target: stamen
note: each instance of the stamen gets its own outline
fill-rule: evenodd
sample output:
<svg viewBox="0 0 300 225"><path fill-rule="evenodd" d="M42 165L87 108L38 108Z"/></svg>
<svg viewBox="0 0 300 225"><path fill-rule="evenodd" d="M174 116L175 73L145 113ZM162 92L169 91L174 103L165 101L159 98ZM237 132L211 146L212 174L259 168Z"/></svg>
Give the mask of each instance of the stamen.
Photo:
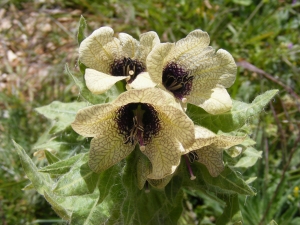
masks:
<svg viewBox="0 0 300 225"><path fill-rule="evenodd" d="M141 103L130 103L126 105L119 108L115 119L118 126L119 133L124 136L124 144L139 145L141 151L145 151L147 145L153 137L155 135L159 132L160 128L160 121L157 115L157 112L154 107L149 104Z"/></svg>
<svg viewBox="0 0 300 225"><path fill-rule="evenodd" d="M193 173L192 168L191 168L188 156L186 154L184 155L186 163L187 166L191 177L190 178L191 180L195 180L196 178L196 177Z"/></svg>
<svg viewBox="0 0 300 225"><path fill-rule="evenodd" d="M116 60L110 65L111 69L110 73L114 76L128 76L128 78L126 80L127 83L132 83L138 75L144 71L145 71L145 67L143 63L135 59L132 59L128 57L124 57L123 59L118 59Z"/></svg>
<svg viewBox="0 0 300 225"><path fill-rule="evenodd" d="M179 65L174 62L172 62L165 67L163 71L162 82L162 83L166 89L173 93L176 98L183 101L185 104L183 97L189 95L192 89L192 86L193 78L192 74Z"/></svg>
<svg viewBox="0 0 300 225"><path fill-rule="evenodd" d="M198 155L195 151L192 151L188 153L188 156L190 163L194 163L192 162L197 161L199 160L199 156Z"/></svg>

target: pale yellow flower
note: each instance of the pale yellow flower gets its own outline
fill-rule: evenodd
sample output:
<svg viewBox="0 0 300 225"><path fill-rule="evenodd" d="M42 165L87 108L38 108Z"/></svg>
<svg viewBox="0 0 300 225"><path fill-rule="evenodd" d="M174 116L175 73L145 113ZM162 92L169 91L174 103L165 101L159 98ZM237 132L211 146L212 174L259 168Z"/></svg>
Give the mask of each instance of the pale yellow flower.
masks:
<svg viewBox="0 0 300 225"><path fill-rule="evenodd" d="M161 179L150 179L146 176L151 173L152 169L152 165L148 162L148 160L143 157L140 157L138 161L137 170L137 181L139 189L143 189L145 185L149 184L154 187L160 189L164 188L170 181L175 173L173 173ZM218 142L219 137L214 133L207 129L203 127L195 125L195 142L190 147L185 149L183 153L184 154L191 152L190 157L194 156L198 156L193 151L202 147L207 146L214 142ZM194 180L196 178L193 174L190 166L189 164L187 165L191 174L191 180ZM148 188L146 185L146 190L147 192Z"/></svg>
<svg viewBox="0 0 300 225"><path fill-rule="evenodd" d="M200 30L194 30L184 38L175 43L163 43L156 45L147 57L147 69L152 80L162 88L172 93L179 101L186 102L199 106L209 113L214 114L219 114L230 110L232 106L232 101L226 89L232 85L235 80L237 67L231 54L221 48L217 52L209 45L210 39L207 33Z"/></svg>
<svg viewBox="0 0 300 225"><path fill-rule="evenodd" d="M197 138L192 146L187 149L189 153L188 154L191 162L196 161L200 162L206 166L211 176L215 177L219 175L224 169L223 156L223 151L233 146L240 144L245 140L246 136L235 136L217 135L212 132L206 132L206 142L203 142L203 138Z"/></svg>
<svg viewBox="0 0 300 225"><path fill-rule="evenodd" d="M154 187L158 189L163 189L171 180L174 174L174 173L171 174L166 176L166 177L159 179L150 179L146 176L150 175L152 170L152 166L148 159L143 158L145 157L140 157L138 160L137 165L137 185L140 190L141 190L144 188L145 188L145 192L150 192L148 183L149 184Z"/></svg>
<svg viewBox="0 0 300 225"><path fill-rule="evenodd" d="M148 74L147 75L146 58L147 56L154 46L160 42L156 33L152 31L140 35L140 41L138 41L131 36L125 33L120 33L118 38L114 37L114 32L112 28L108 27L101 27L93 32L93 33L81 42L79 49L79 59L84 65L88 67L85 71L85 79L87 87L92 93L97 94L103 93L112 87L117 81L126 80L129 85L134 82L141 83L145 83L145 78L149 83L151 80L147 78ZM153 83L147 86L154 86Z"/></svg>
<svg viewBox="0 0 300 225"><path fill-rule="evenodd" d="M86 137L94 137L91 142L89 157L89 166L95 172L100 172L119 162L132 152L137 144L138 144L143 154L147 156L152 165L152 172L146 177L150 179L161 179L174 172L180 162L181 155L186 154L186 148L192 145L195 139L194 124L186 115L170 94L157 88L148 88L144 89L133 89L123 93L114 102L91 106L80 110L77 114L75 120L72 124L73 129L78 133Z"/></svg>

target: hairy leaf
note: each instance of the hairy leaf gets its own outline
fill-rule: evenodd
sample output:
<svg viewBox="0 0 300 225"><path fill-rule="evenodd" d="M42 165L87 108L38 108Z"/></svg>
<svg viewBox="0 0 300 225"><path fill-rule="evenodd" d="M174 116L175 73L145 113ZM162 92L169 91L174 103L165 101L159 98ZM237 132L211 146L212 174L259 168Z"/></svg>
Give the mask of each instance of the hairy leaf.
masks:
<svg viewBox="0 0 300 225"><path fill-rule="evenodd" d="M48 105L42 107L36 108L36 111L43 115L47 118L51 120L55 120L56 122L52 129L51 129L50 133L56 133L62 131L68 127L74 120L76 114L79 109L83 108L88 105L84 102L80 102L64 103L58 101L54 101Z"/></svg>
<svg viewBox="0 0 300 225"><path fill-rule="evenodd" d="M248 147L243 153L241 158L239 160L234 166L235 167L250 167L254 165L258 159L262 157L262 151L258 151L252 147Z"/></svg>
<svg viewBox="0 0 300 225"><path fill-rule="evenodd" d="M215 132L216 133L220 130L224 132L230 132L240 128L247 123L250 118L259 114L268 103L278 92L278 90L270 90L261 95L257 96L253 101L253 102L249 104L238 101L233 100L233 105L231 111L227 112L223 114L215 115L209 114L199 107L194 105L188 104L187 111L188 116L193 120L195 124L203 126Z"/></svg>
<svg viewBox="0 0 300 225"><path fill-rule="evenodd" d="M33 186L39 193L43 195L45 191L49 191L52 186L54 183L48 174L39 173L37 168L35 165L26 153L24 149L14 141L13 142L15 147L18 153L24 170L27 176L30 180L31 181Z"/></svg>
<svg viewBox="0 0 300 225"><path fill-rule="evenodd" d="M87 26L85 18L81 15L79 22L78 28L77 39L78 44L80 45L80 44L85 38L85 37L84 33Z"/></svg>
<svg viewBox="0 0 300 225"><path fill-rule="evenodd" d="M243 220L241 212L239 206L238 195L236 194L232 195L219 195L218 197L224 201L225 201L226 205L222 215L218 218L216 224L219 225L241 225L243 224Z"/></svg>

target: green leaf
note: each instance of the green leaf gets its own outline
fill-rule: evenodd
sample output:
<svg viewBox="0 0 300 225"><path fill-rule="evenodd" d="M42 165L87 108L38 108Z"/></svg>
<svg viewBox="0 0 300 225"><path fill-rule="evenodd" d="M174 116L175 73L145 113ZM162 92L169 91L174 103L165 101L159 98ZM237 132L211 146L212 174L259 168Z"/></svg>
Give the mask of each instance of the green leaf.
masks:
<svg viewBox="0 0 300 225"><path fill-rule="evenodd" d="M39 143L35 145L33 149L38 150L46 150L50 151L53 156L59 159L64 159L69 158L77 154L82 153L89 151L89 139L79 136L71 127L67 127L63 132L61 132L54 137L52 137L49 133L43 134L39 141Z"/></svg>
<svg viewBox="0 0 300 225"><path fill-rule="evenodd" d="M252 2L252 0L233 0L234 3L245 6L249 6Z"/></svg>
<svg viewBox="0 0 300 225"><path fill-rule="evenodd" d="M118 210L123 199L121 192L124 193L124 189L121 184L120 173L120 166L116 165L101 173L97 174L91 171L87 164L88 158L88 154L81 154L67 160L63 160L41 169L41 171L46 171L50 173L54 173L58 170L67 168L66 172L58 178L56 184L53 185L53 189L49 190L45 193L45 197L52 206L53 210L64 219L71 221L71 224L103 224L110 216L111 212ZM112 197L116 197L115 204Z"/></svg>
<svg viewBox="0 0 300 225"><path fill-rule="evenodd" d="M248 147L243 153L241 158L239 160L234 166L235 167L243 167L247 168L252 166L256 163L258 159L262 157L262 151L258 151L254 148L252 147Z"/></svg>
<svg viewBox="0 0 300 225"><path fill-rule="evenodd" d="M73 163L73 165L72 166L70 162L65 162L71 166L68 172L61 176L57 182L53 190L55 194L58 194L64 196L68 196L81 195L93 193L94 190L100 178L101 178L99 174L94 173L89 167L87 163L88 159L88 154L81 154L81 156L77 161Z"/></svg>
<svg viewBox="0 0 300 225"><path fill-rule="evenodd" d="M270 90L261 95L256 97L251 104L249 104L238 101L233 100L233 105L232 110L226 113L218 115L213 115L209 114L202 109L192 104L188 104L187 111L187 115L193 120L195 124L203 126L211 130L216 133L220 130L224 132L230 132L240 128L247 123L250 118L259 114L268 103L278 92L278 90Z"/></svg>
<svg viewBox="0 0 300 225"><path fill-rule="evenodd" d="M84 33L87 26L85 18L81 15L79 22L77 37L77 41L79 46L80 44L85 38L85 37Z"/></svg>
<svg viewBox="0 0 300 225"><path fill-rule="evenodd" d="M45 197L47 201L51 204L54 211L58 213L64 220L69 220L71 225L75 225L80 224L84 225L97 224L104 224L109 216L110 212L110 208L108 204L97 204L99 200L100 194L98 189L94 189L96 190L91 194L75 196L60 196L53 194L49 193L45 193Z"/></svg>
<svg viewBox="0 0 300 225"><path fill-rule="evenodd" d="M173 204L170 203L163 190L158 190L151 188L149 193L145 193L145 191L138 188L137 183L136 171L137 167L137 161L139 157L140 151L136 150L126 159L127 163L122 177L122 184L125 190L125 194L122 201L118 200L119 204L116 204L121 206L121 211L115 211L108 221L108 224L113 224L117 223L126 225L127 224L162 224L171 225L176 224L181 214L182 210L182 190L173 198L171 195L171 201Z"/></svg>
<svg viewBox="0 0 300 225"><path fill-rule="evenodd" d="M54 155L49 151L45 150L44 153L45 151L45 155L49 164L52 164L59 161L60 159Z"/></svg>
<svg viewBox="0 0 300 225"><path fill-rule="evenodd" d="M52 186L54 182L53 182L48 174L39 173L37 168L35 165L26 153L24 149L14 141L13 142L13 143L18 153L24 170L27 176L32 183L33 187L41 194L43 195L45 191L49 191Z"/></svg>
<svg viewBox="0 0 300 225"><path fill-rule="evenodd" d="M52 129L51 129L50 133L56 133L62 131L68 127L74 120L77 112L80 108L81 109L88 105L84 102L63 103L58 101L54 101L48 105L42 107L36 108L36 111L43 115L47 118L51 120L55 120L56 122Z"/></svg>
<svg viewBox="0 0 300 225"><path fill-rule="evenodd" d="M77 155L72 157L65 160L62 160L45 167L42 168L38 171L41 172L48 173L53 175L57 175L57 174L61 175L66 173L71 170L71 169L79 160L79 164L80 163L82 159L86 154L79 154Z"/></svg>
<svg viewBox="0 0 300 225"><path fill-rule="evenodd" d="M241 225L243 224L243 220L241 212L239 206L238 195L236 194L232 195L219 195L218 197L224 201L225 201L226 205L224 209L223 213L217 220L216 224L219 225Z"/></svg>
<svg viewBox="0 0 300 225"><path fill-rule="evenodd" d="M61 198L58 197L53 195L54 194L48 194L45 190L44 195L45 199L51 204L53 210L63 219L67 221L69 221L71 217L72 213L72 211L71 210L66 208L61 204L59 203L64 199L63 197Z"/></svg>
<svg viewBox="0 0 300 225"><path fill-rule="evenodd" d="M201 184L203 179L204 183L205 182L207 190L214 190L216 193L233 194L255 195L255 194L251 188L245 183L245 181L238 176L235 171L233 171L230 167L226 166L222 173L218 176L216 177L212 177L209 173L205 165L198 163L194 163L196 164L193 168L194 173L197 178L195 181L198 182L197 180L199 179Z"/></svg>
<svg viewBox="0 0 300 225"><path fill-rule="evenodd" d="M271 220L273 221L269 221L271 222L267 224L269 225L279 225L275 222L277 221Z"/></svg>

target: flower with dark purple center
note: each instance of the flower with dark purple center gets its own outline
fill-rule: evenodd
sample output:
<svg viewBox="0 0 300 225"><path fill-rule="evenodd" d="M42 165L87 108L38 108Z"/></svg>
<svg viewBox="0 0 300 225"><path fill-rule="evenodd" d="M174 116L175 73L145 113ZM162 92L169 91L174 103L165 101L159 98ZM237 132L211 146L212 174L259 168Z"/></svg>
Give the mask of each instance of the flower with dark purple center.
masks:
<svg viewBox="0 0 300 225"><path fill-rule="evenodd" d="M184 38L175 43L163 43L157 44L149 54L147 58L147 70L152 80L162 88L173 94L175 98L183 103L187 102L201 107L209 113L214 114L219 114L230 110L232 106L232 101L226 89L232 85L235 80L237 67L231 54L221 48L216 52L212 47L208 46L210 41L208 34L200 30L194 30Z"/></svg>
<svg viewBox="0 0 300 225"><path fill-rule="evenodd" d="M219 175L224 169L223 156L223 151L233 146L241 143L245 140L246 136L229 136L220 134L218 135L202 127L195 126L195 141L193 145L186 149L188 153L185 157L187 166L191 177L191 179L196 179L191 169L190 164L195 161L204 164L207 168L211 176L215 177Z"/></svg>
<svg viewBox="0 0 300 225"><path fill-rule="evenodd" d="M111 65L111 74L114 76L125 76L129 77L128 81L126 82L130 83L140 74L145 71L145 65L141 62L137 60L133 60L130 58L124 58L120 60L119 59L115 59L113 63Z"/></svg>
<svg viewBox="0 0 300 225"><path fill-rule="evenodd" d="M154 107L150 104L144 103L130 103L120 107L117 111L115 120L117 124L118 128L120 134L124 135L124 144L130 144L134 145L138 143L141 149L144 149L147 144L151 142L151 138L156 135L159 131L161 127L159 117L158 119L158 114Z"/></svg>
<svg viewBox="0 0 300 225"><path fill-rule="evenodd" d="M87 68L85 71L85 79L87 87L92 93L97 94L103 93L112 87L117 81L126 80L129 87L136 80L139 86L139 83L151 82L148 75L146 65L146 58L154 46L160 42L156 33L152 31L140 35L140 41L138 41L131 36L125 33L120 33L118 38L114 37L114 32L112 28L108 27L101 27L93 32L93 33L81 42L79 49L79 59ZM147 86L154 86L152 83Z"/></svg>
<svg viewBox="0 0 300 225"><path fill-rule="evenodd" d="M181 155L186 154L186 149L194 143L195 137L195 132L194 125L171 95L157 88L146 88L137 90L135 89L122 93L116 100L111 103L96 105L85 108L78 112L72 126L75 131L80 134L87 137L93 137L90 147L89 162L90 168L95 172L100 172L108 168L123 159L133 151L136 145L138 145L142 153L147 156L152 165L152 170L150 174L146 174L148 179L161 179L174 172L180 162Z"/></svg>
<svg viewBox="0 0 300 225"><path fill-rule="evenodd" d="M189 74L184 68L180 66L173 62L170 62L163 70L162 79L162 83L165 88L169 91L173 93L174 96L178 99L183 100L184 97L190 94L192 90L192 86L193 76L188 76Z"/></svg>

